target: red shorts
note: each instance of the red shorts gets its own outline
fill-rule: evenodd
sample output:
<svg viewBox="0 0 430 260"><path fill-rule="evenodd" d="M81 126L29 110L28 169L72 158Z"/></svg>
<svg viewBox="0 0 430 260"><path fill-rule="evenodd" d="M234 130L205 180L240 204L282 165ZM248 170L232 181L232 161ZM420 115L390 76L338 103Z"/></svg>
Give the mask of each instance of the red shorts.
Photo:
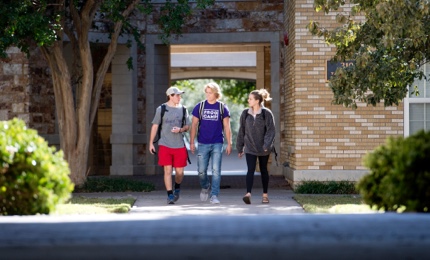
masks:
<svg viewBox="0 0 430 260"><path fill-rule="evenodd" d="M187 166L187 160L188 154L186 148L187 147L177 148L171 148L164 146L159 145L158 160L158 165L163 166L171 166L177 168L182 168L186 166Z"/></svg>

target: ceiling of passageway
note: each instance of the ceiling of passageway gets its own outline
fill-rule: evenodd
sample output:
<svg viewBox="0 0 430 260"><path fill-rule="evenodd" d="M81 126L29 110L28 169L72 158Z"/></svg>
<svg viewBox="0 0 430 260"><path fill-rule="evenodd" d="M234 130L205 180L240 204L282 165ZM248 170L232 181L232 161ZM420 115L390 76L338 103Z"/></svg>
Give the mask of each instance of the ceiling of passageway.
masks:
<svg viewBox="0 0 430 260"><path fill-rule="evenodd" d="M256 80L257 56L257 51L268 44L257 43L259 44L247 44L197 45L171 45L171 76L172 80L199 78L231 78L252 80Z"/></svg>

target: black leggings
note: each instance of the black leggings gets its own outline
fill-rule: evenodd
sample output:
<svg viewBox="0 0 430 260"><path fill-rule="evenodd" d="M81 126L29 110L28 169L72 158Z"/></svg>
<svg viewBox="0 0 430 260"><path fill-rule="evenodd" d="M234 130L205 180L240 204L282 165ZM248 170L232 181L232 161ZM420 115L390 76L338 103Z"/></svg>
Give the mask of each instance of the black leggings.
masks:
<svg viewBox="0 0 430 260"><path fill-rule="evenodd" d="M261 175L263 189L263 193L267 193L268 192L268 188L269 178L267 167L269 158L270 155L264 156L258 156L250 154L245 154L246 156L246 160L248 169L246 179L247 192L251 193L252 187L253 187L254 175L256 167L257 158L258 158Z"/></svg>

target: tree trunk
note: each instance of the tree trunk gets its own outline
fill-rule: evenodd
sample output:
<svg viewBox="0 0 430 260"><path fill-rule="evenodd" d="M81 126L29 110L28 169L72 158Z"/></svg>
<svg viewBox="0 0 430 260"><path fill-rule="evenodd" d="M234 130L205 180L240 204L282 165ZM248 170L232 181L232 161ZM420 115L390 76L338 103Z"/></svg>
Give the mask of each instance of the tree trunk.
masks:
<svg viewBox="0 0 430 260"><path fill-rule="evenodd" d="M60 142L60 149L64 152L64 156L68 163L71 171L70 176L75 185L80 186L85 182L88 170L88 151L90 139L90 134L89 109L89 105L83 109L78 105L81 101L77 101L76 108L75 107L74 96L72 91L71 78L69 68L63 55L62 43L61 42L48 49L42 47L42 51L51 69L54 90L56 111L59 128ZM88 100L83 101L88 104Z"/></svg>
<svg viewBox="0 0 430 260"><path fill-rule="evenodd" d="M94 70L89 39L89 33L95 14L101 3L97 1L86 3L79 13L73 1L69 7L75 28L66 28L65 31L68 35L74 50L79 56L80 66L80 81L77 85L76 96L74 96L72 88L72 77L70 71L63 53L63 43L61 40L48 47L41 47L42 52L47 60L51 69L54 89L55 101L60 138L60 146L69 165L71 171L70 178L77 187L85 183L88 172L88 158L89 152L90 134L98 107L101 89L106 73L116 51L117 43L123 24L121 20L115 22L110 38L108 49L94 80ZM122 12L122 17L127 18L135 8L140 0L133 0Z"/></svg>
<svg viewBox="0 0 430 260"><path fill-rule="evenodd" d="M66 155L66 153L70 155L68 160L69 166L71 173L70 177L73 183L77 186L79 186L85 183L88 173L89 169L87 165L88 165L88 153L89 137L88 140L85 144L82 144L87 146L85 147L78 147L78 146L73 150L72 150L65 152Z"/></svg>

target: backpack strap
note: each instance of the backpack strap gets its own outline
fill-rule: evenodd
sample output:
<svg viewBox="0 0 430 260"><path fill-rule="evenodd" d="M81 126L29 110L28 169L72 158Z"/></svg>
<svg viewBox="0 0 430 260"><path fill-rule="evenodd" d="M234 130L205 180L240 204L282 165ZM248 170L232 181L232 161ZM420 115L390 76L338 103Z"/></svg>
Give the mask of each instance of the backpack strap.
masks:
<svg viewBox="0 0 430 260"><path fill-rule="evenodd" d="M186 119L186 110L187 110L185 106L183 106L183 115L181 124L181 128L184 127Z"/></svg>
<svg viewBox="0 0 430 260"><path fill-rule="evenodd" d="M159 126L158 127L156 137L154 141L153 140L153 144L157 143L159 140L160 139L162 126L163 120L164 115L167 110L166 108L166 104L164 103L160 106L161 108L161 113L160 117L161 117Z"/></svg>
<svg viewBox="0 0 430 260"><path fill-rule="evenodd" d="M220 120L223 121L224 109L224 103L219 101L218 101L220 106L219 110L220 108L220 114L221 112L220 116Z"/></svg>
<svg viewBox="0 0 430 260"><path fill-rule="evenodd" d="M203 112L205 101L201 101L200 103L199 110L199 121L200 119L201 121Z"/></svg>
<svg viewBox="0 0 430 260"><path fill-rule="evenodd" d="M199 111L199 122L197 132L197 136L200 131L200 124L202 123L200 123L202 119L203 112L205 101L206 100L200 102Z"/></svg>
<svg viewBox="0 0 430 260"><path fill-rule="evenodd" d="M280 166L278 164L278 161L277 156L278 156L275 146L273 146L272 151L275 155L275 158L276 166Z"/></svg>
<svg viewBox="0 0 430 260"><path fill-rule="evenodd" d="M224 103L219 101L220 106L219 110L220 108L220 118L223 131L224 129L223 121L224 109Z"/></svg>
<svg viewBox="0 0 430 260"><path fill-rule="evenodd" d="M185 106L183 106L183 115L181 124L181 128L184 127L186 120L186 110L187 110ZM191 163L191 162L188 151L187 149L187 160L190 165ZM182 135L184 135L183 133Z"/></svg>

